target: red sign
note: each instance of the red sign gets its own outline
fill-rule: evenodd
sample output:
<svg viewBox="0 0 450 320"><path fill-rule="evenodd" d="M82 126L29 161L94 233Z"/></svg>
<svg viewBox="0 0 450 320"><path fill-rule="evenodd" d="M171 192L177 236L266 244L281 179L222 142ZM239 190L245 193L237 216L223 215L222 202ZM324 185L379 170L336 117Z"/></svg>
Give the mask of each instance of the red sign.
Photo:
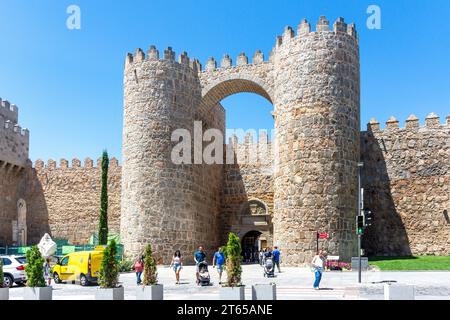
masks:
<svg viewBox="0 0 450 320"><path fill-rule="evenodd" d="M329 234L327 233L318 233L318 238L321 239L327 239L329 238Z"/></svg>

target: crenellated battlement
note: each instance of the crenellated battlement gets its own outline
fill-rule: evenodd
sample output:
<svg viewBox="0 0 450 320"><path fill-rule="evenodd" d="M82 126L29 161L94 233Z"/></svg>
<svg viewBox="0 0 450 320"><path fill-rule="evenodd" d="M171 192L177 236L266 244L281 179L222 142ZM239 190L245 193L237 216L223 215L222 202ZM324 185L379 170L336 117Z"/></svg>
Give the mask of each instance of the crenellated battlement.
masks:
<svg viewBox="0 0 450 320"><path fill-rule="evenodd" d="M235 64L233 64L233 60L229 54L224 54L221 60L219 65L214 57L210 57L206 63L204 72L212 72L218 69L222 70L223 69L228 69L228 68L244 66L249 65L256 65L264 63L270 61L265 61L264 55L261 50L256 50L254 54L252 55L251 62L249 62L250 60L246 53L242 52L236 57Z"/></svg>
<svg viewBox="0 0 450 320"><path fill-rule="evenodd" d="M256 65L273 62L274 56L276 49L281 47L297 38L301 38L311 33L328 32L333 32L337 34L346 34L358 40L355 23L347 24L342 17L338 18L334 23L331 29L329 21L322 15L316 25L316 31L312 31L310 23L306 19L302 19L301 23L297 26L297 35L292 27L288 26L285 29L283 35L276 37L276 43L274 48L270 53L267 61L261 50L256 50L254 54L249 58L243 51L235 58L235 64L229 54L224 54L220 61L213 57L209 57L205 64L204 70L198 59L189 59L187 52L182 52L176 60L176 54L170 46L161 54L159 50L152 44L146 53L140 48L136 49L134 54L128 53L125 62L125 69L136 63L155 60L170 61L184 65L188 65L196 72L201 72L208 73L217 70L222 70L235 67L240 67L250 65Z"/></svg>
<svg viewBox="0 0 450 320"><path fill-rule="evenodd" d="M141 48L137 48L134 54L128 53L126 57L125 64L125 69L137 63L141 63L147 61L171 61L179 64L188 66L196 72L201 72L202 66L198 59L189 59L187 52L183 51L176 60L176 55L171 46L164 50L161 56L159 51L155 45L151 45L148 50L146 55Z"/></svg>
<svg viewBox="0 0 450 320"><path fill-rule="evenodd" d="M425 119L425 125L420 127L420 120L416 116L412 114L406 119L404 128L399 127L399 122L393 115L388 119L384 128L382 129L379 122L373 117L367 125L367 131L372 132L386 131L401 130L418 130L441 129L450 129L450 114L446 118L446 122L443 124L441 124L439 116L432 112Z"/></svg>
<svg viewBox="0 0 450 320"><path fill-rule="evenodd" d="M29 130L21 127L18 123L18 107L6 100L0 99L0 160L6 163L20 167L25 167L28 159L29 147Z"/></svg>
<svg viewBox="0 0 450 320"><path fill-rule="evenodd" d="M273 142L269 140L269 136L267 131L261 130L257 139L256 140L253 133L247 132L244 137L240 139L237 134L232 134L228 139L227 143L225 144L234 145L238 145L259 144L269 144Z"/></svg>
<svg viewBox="0 0 450 320"><path fill-rule="evenodd" d="M8 135L13 136L15 135L20 138L21 137L26 140L29 138L29 131L27 128L23 128L19 125L9 120L4 121L1 117L0 120L0 127L3 132Z"/></svg>
<svg viewBox="0 0 450 320"><path fill-rule="evenodd" d="M0 98L0 119L4 118L3 119L4 121L8 120L14 123L15 125L18 121L18 108L15 104L11 104L8 100L2 100L2 98Z"/></svg>
<svg viewBox="0 0 450 320"><path fill-rule="evenodd" d="M338 34L346 34L358 40L355 23L347 24L342 17L338 18L333 25L332 29L330 29L329 21L322 15L316 25L316 31L312 31L310 23L306 19L302 19L301 23L297 26L297 35L292 27L286 26L282 35L276 37L276 41L274 49L270 52L268 60L265 60L264 55L259 49L253 54L251 63L249 63L249 59L243 51L237 56L235 65L229 54L224 54L219 62L213 57L209 57L205 65L205 70L202 72L212 72L219 69L220 70L249 65L254 65L273 62L273 60L276 49L295 40L295 39L304 37L310 33L331 32Z"/></svg>
<svg viewBox="0 0 450 320"><path fill-rule="evenodd" d="M248 133L240 140L238 136L234 134L230 136L226 145L226 164L232 164L256 166L273 166L273 149L272 151L273 144L269 139L267 131L260 131L258 139L256 139L252 133ZM232 150L234 155L227 154Z"/></svg>
<svg viewBox="0 0 450 320"><path fill-rule="evenodd" d="M335 21L332 27L330 27L330 22L325 16L321 16L317 22L315 31L312 31L310 23L306 19L302 19L300 23L297 27L297 35L292 27L286 26L282 35L276 37L275 49L276 49L295 40L296 39L300 39L310 34L328 32L332 32L336 34L346 34L352 37L358 42L358 35L356 29L355 23L347 24L344 19L345 18L340 17Z"/></svg>
<svg viewBox="0 0 450 320"><path fill-rule="evenodd" d="M73 170L80 169L94 169L101 170L101 165L102 157L98 158L95 166L94 167L94 160L88 157L84 159L83 165L81 160L77 158L73 158L70 163L67 159L60 159L58 163L54 159L49 159L46 163L40 159L36 160L31 166L35 169L39 171L44 170L58 170L75 169ZM122 169L117 158L114 157L110 159L109 166L110 169Z"/></svg>

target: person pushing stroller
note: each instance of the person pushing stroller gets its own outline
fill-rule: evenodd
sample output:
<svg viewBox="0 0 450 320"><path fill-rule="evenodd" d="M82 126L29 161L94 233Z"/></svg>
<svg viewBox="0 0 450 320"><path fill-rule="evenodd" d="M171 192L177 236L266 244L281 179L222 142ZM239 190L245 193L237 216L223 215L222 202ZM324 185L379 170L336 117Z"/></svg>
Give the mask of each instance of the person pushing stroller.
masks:
<svg viewBox="0 0 450 320"><path fill-rule="evenodd" d="M268 247L264 255L263 265L264 271L264 276L267 277L275 277L275 273L274 256L270 247Z"/></svg>
<svg viewBox="0 0 450 320"><path fill-rule="evenodd" d="M194 254L194 260L196 264L196 281L197 285L200 284L199 278L200 266L204 266L205 264L206 253L203 251L203 247L201 246L199 246L197 251Z"/></svg>

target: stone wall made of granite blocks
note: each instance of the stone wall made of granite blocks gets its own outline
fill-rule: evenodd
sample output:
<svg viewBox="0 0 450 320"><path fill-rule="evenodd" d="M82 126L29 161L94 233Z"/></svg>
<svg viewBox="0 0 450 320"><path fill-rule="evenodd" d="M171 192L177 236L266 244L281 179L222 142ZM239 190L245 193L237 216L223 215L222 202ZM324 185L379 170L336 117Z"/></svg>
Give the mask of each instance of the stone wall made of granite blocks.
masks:
<svg viewBox="0 0 450 320"><path fill-rule="evenodd" d="M363 171L363 185L365 189L365 206L373 211L374 221L364 239L364 246L370 255L449 255L450 223L447 216L450 209L450 126L439 124L439 118L434 116L426 118L425 126L419 126L419 119L413 116L409 117L404 128L400 128L396 119L392 117L387 123L386 128L381 129L377 121L373 119L369 125L369 130L361 135L362 160L365 164Z"/></svg>

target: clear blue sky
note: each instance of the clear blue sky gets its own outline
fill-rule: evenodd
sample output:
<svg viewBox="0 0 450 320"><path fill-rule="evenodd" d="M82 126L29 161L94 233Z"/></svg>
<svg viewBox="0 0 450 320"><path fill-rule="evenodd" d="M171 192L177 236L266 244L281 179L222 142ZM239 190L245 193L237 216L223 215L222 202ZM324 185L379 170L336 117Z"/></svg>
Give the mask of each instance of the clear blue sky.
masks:
<svg viewBox="0 0 450 320"><path fill-rule="evenodd" d="M17 104L20 109L20 124L31 131L30 159L48 159L98 157L103 149L107 148L112 156L121 157L122 81L124 57L138 46L146 50L150 44L155 44L161 51L170 44L178 54L185 49L190 56L199 58L204 65L210 55L220 59L225 52L235 58L242 50L251 57L256 49L261 49L267 56L275 42L276 35L281 34L287 24L295 28L304 16L314 25L320 15L326 15L332 23L339 16L357 24L361 44L362 128L373 116L383 123L393 114L403 123L410 113L416 114L422 121L431 110L441 116L441 123L450 110L450 0L418 1L364 1L309 0L295 1L162 1L140 0L120 1L98 0L0 0L1 23L0 30L1 47L0 54L1 71L0 84L0 97ZM226 99L223 103L227 110L227 126L231 128L272 128L271 106L264 99L252 94L240 94ZM370 30L366 28L366 9L371 4L380 5L382 12L382 30ZM81 30L67 30L66 25L66 9L71 3L81 7Z"/></svg>

